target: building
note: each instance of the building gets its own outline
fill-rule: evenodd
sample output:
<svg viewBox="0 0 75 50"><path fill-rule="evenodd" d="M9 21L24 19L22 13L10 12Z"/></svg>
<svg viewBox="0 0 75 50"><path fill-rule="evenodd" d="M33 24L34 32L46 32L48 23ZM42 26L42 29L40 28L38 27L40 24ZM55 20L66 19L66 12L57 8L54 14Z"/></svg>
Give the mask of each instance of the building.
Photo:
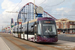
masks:
<svg viewBox="0 0 75 50"><path fill-rule="evenodd" d="M75 34L75 21L70 20L66 18L64 18L56 20L56 23L58 34L64 34L62 33L69 34Z"/></svg>
<svg viewBox="0 0 75 50"><path fill-rule="evenodd" d="M11 29L11 26L8 26L2 29L3 34L4 33L10 33Z"/></svg>

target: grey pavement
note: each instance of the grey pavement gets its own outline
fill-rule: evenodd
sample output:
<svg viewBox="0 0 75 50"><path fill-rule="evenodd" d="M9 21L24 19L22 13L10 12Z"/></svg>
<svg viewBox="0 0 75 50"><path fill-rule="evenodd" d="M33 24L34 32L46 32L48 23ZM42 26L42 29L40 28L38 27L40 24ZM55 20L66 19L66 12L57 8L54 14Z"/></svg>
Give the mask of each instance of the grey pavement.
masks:
<svg viewBox="0 0 75 50"><path fill-rule="evenodd" d="M0 50L22 50L16 46L9 41L4 38L0 35Z"/></svg>
<svg viewBox="0 0 75 50"><path fill-rule="evenodd" d="M69 36L70 35L75 35L75 34L59 34L58 37L59 40L70 41L71 42L75 42L75 37Z"/></svg>
<svg viewBox="0 0 75 50"><path fill-rule="evenodd" d="M10 49L6 44L0 36L0 50L10 50Z"/></svg>

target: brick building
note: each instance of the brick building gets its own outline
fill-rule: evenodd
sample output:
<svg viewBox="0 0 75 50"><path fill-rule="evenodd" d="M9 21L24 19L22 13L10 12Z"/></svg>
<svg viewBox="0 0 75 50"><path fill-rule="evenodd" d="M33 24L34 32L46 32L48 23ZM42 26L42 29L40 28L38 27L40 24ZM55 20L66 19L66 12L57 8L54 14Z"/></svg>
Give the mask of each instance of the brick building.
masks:
<svg viewBox="0 0 75 50"><path fill-rule="evenodd" d="M66 34L75 34L75 21L72 21L68 19L64 18L56 20L57 30L59 34L65 33Z"/></svg>

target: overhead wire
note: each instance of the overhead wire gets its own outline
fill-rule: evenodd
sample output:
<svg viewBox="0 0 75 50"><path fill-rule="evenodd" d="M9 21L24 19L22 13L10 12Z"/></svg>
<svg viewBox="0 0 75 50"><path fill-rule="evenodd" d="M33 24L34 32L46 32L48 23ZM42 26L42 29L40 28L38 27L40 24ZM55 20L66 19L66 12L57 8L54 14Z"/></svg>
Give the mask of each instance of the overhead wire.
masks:
<svg viewBox="0 0 75 50"><path fill-rule="evenodd" d="M64 0L63 1L55 5L53 5L51 6L47 5L43 8L49 7L53 7L59 5L64 2L66 1Z"/></svg>
<svg viewBox="0 0 75 50"><path fill-rule="evenodd" d="M61 15L63 14L53 14L51 15L61 16L63 16ZM75 15L72 15L68 14L70 15L64 14L63 15L64 16L75 16Z"/></svg>
<svg viewBox="0 0 75 50"><path fill-rule="evenodd" d="M38 5L40 5L46 1L46 0L43 1L43 2Z"/></svg>
<svg viewBox="0 0 75 50"><path fill-rule="evenodd" d="M17 8L15 7L19 6L22 1L23 0L19 0L21 1L11 10L13 11L7 11L5 12L12 13L19 13L16 11L17 12L12 12Z"/></svg>
<svg viewBox="0 0 75 50"><path fill-rule="evenodd" d="M16 8L22 1L23 0L19 0L21 1L17 4L15 8L13 8L12 11L15 9L16 9Z"/></svg>
<svg viewBox="0 0 75 50"><path fill-rule="evenodd" d="M21 0L12 11L23 1Z"/></svg>

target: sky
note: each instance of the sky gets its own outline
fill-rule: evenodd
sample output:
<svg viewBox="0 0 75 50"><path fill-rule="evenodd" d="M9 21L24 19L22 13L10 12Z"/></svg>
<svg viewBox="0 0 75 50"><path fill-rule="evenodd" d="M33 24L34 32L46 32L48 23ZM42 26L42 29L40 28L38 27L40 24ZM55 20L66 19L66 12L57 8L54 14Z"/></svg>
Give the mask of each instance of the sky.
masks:
<svg viewBox="0 0 75 50"><path fill-rule="evenodd" d="M43 8L43 9L57 19L66 18L68 18L70 20L75 20L75 0L35 0L35 4L38 6L44 7ZM7 13L10 11L14 11L14 12L18 11L19 13L19 11L22 7L23 6L27 3L29 2L33 2L34 4L34 0L0 0L0 24L1 22L0 26L0 30L5 27L6 27L10 25L11 18L13 18L15 23L16 20L18 15L18 13Z"/></svg>

